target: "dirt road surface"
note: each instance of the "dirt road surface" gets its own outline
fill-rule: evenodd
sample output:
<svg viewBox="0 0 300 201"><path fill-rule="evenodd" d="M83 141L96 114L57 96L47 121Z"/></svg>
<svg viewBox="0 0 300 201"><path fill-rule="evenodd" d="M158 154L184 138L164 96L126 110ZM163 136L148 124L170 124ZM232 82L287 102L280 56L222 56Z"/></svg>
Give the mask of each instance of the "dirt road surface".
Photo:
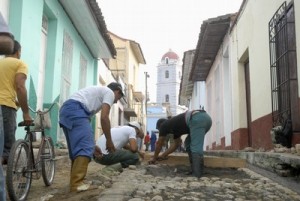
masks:
<svg viewBox="0 0 300 201"><path fill-rule="evenodd" d="M56 157L60 159L56 163L56 171L54 180L52 185L47 187L44 183L42 177L38 179L33 179L28 197L27 196L27 201L76 201L83 201L87 200L92 201L97 201L101 192L105 188L99 188L95 187L88 191L79 193L69 193L70 168L70 161L68 157L68 153L66 149L64 150L58 149L60 150L56 150ZM92 161L89 165L86 179L89 181L105 180L105 178L99 178L99 174L96 174L105 166L103 166ZM109 183L105 185L109 188ZM7 194L7 200L10 200L8 196ZM6 168L4 165L4 172ZM100 181L98 185L101 185Z"/></svg>
<svg viewBox="0 0 300 201"><path fill-rule="evenodd" d="M57 166L56 173L54 181L52 185L48 187L45 186L41 177L39 180L33 180L29 195L27 201L39 201L43 200L56 201L94 201L98 200L100 194L103 189L97 188L88 191L77 193L69 193L70 166L69 160L64 160L67 162L61 164ZM97 172L102 170L101 169L104 167L92 161L89 165L86 179L90 181L93 180L97 180Z"/></svg>

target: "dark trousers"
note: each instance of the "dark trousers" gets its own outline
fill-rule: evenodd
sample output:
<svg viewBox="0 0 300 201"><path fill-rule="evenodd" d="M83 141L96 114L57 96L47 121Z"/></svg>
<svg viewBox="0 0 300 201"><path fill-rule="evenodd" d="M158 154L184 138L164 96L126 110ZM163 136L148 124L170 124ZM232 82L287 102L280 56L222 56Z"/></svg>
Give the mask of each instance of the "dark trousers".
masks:
<svg viewBox="0 0 300 201"><path fill-rule="evenodd" d="M4 139L4 144L3 155L2 157L7 160L10 152L10 150L16 140L15 138L16 126L16 113L17 111L13 108L1 105L3 121Z"/></svg>

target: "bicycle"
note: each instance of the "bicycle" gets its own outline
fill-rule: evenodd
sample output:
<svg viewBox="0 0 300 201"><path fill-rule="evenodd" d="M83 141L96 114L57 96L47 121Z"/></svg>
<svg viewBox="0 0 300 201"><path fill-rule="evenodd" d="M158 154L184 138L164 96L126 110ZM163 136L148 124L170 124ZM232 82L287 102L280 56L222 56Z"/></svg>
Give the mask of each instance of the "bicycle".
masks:
<svg viewBox="0 0 300 201"><path fill-rule="evenodd" d="M15 142L12 147L10 153L8 160L7 166L6 177L6 181L7 191L9 196L12 201L22 201L26 200L30 190L32 179L38 179L42 176L44 182L46 186L50 186L54 180L55 170L55 154L53 142L51 138L45 134L44 116L51 110L55 103L53 103L48 110L42 111L36 111L30 108L29 108L39 119L40 124L40 128L36 129L30 127L34 126L34 123L28 126L24 125L24 122L21 122L17 125L20 127L25 127L26 134L24 139L20 139ZM41 139L37 155L34 152L33 144L35 132L41 132Z"/></svg>

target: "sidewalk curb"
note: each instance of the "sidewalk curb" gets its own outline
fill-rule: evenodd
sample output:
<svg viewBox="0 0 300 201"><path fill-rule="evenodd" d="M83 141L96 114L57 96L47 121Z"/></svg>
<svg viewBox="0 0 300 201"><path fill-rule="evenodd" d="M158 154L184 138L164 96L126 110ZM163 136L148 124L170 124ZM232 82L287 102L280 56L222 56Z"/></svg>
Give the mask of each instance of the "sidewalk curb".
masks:
<svg viewBox="0 0 300 201"><path fill-rule="evenodd" d="M277 174L281 176L292 176L291 174L300 170L300 156L295 155L286 153L261 152L245 152L241 151L221 150L216 150L212 151L205 151L205 155L210 156L229 157L245 159L249 164L259 167Z"/></svg>

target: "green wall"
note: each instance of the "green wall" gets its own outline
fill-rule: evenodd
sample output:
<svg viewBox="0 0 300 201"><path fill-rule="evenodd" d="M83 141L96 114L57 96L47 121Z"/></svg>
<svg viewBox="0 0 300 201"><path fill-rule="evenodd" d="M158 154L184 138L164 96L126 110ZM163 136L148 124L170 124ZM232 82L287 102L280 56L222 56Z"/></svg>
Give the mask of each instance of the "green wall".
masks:
<svg viewBox="0 0 300 201"><path fill-rule="evenodd" d="M72 72L71 87L71 94L78 90L80 73L80 54L84 55L88 62L87 75L87 86L96 84L98 79L97 71L98 59L93 58L81 37L77 32L76 29L57 0L47 0L43 1L29 0L24 1L16 0L11 0L10 4L9 25L15 37L15 39L19 41L22 47L22 54L21 59L28 64L29 70L28 78L26 84L28 91L29 105L35 109L37 103L38 75L41 47L41 40L42 18L43 15L47 16L48 20L47 45L46 56L44 98L43 104L45 107L54 102L59 103L61 81L62 57L64 31L69 34L73 42ZM59 105L57 106L51 115L52 127L48 133L54 138L55 142L57 138L58 123L58 117ZM24 135L23 129L18 128L16 137L21 139ZM22 114L19 110L17 122L22 121Z"/></svg>

